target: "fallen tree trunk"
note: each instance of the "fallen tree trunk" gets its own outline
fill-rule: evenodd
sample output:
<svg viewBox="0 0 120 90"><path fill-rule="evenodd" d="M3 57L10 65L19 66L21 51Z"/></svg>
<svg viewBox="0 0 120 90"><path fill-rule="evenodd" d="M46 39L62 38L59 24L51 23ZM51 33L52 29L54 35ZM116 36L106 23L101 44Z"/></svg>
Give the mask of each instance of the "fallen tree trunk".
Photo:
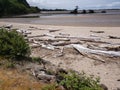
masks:
<svg viewBox="0 0 120 90"><path fill-rule="evenodd" d="M40 35L30 36L26 36L29 38L40 37L44 37L46 35L42 34L44 35Z"/></svg>
<svg viewBox="0 0 120 90"><path fill-rule="evenodd" d="M112 35L108 36L110 39L120 39L120 37L114 36L110 36Z"/></svg>
<svg viewBox="0 0 120 90"><path fill-rule="evenodd" d="M56 32L61 30L59 29L57 30L49 30L49 32Z"/></svg>
<svg viewBox="0 0 120 90"><path fill-rule="evenodd" d="M53 39L41 38L37 38L34 40L39 41L49 41L53 42L64 41L70 41L70 39L64 38L59 38L55 39L57 38Z"/></svg>
<svg viewBox="0 0 120 90"><path fill-rule="evenodd" d="M91 31L89 32L98 33L106 33L103 31Z"/></svg>
<svg viewBox="0 0 120 90"><path fill-rule="evenodd" d="M80 44L82 43L78 41L76 42L60 42L52 43L53 46L63 46L73 44Z"/></svg>
<svg viewBox="0 0 120 90"><path fill-rule="evenodd" d="M90 54L88 53L93 54L105 56L112 57L120 57L120 52L110 51L106 51L98 50L94 50L84 47L81 45L77 44L73 44L72 46L81 53L85 53Z"/></svg>

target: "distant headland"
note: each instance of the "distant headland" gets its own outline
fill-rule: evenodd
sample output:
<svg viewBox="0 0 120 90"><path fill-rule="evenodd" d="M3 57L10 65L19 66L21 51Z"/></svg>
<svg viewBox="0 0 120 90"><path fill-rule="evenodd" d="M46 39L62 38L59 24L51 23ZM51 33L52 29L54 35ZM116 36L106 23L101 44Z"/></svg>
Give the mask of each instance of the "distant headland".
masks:
<svg viewBox="0 0 120 90"><path fill-rule="evenodd" d="M0 17L6 17L14 15L26 14L31 13L36 13L40 12L40 9L37 7L33 7L28 4L26 0L0 0Z"/></svg>

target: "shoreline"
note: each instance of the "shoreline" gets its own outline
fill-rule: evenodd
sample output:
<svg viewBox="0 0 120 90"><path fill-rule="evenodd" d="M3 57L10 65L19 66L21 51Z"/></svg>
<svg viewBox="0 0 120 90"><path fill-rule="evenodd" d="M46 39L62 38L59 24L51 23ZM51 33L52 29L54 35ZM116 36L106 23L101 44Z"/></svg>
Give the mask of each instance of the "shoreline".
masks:
<svg viewBox="0 0 120 90"><path fill-rule="evenodd" d="M47 25L62 26L66 26L81 27L120 27L120 15L107 15L97 14L99 15L95 14L91 14L87 15L88 14L82 15L57 15L43 16L36 14L33 15L36 16L40 16L40 18L0 18L0 21L3 22L7 22L12 23L10 22L19 23L30 24L43 25ZM30 15L31 17L31 14Z"/></svg>

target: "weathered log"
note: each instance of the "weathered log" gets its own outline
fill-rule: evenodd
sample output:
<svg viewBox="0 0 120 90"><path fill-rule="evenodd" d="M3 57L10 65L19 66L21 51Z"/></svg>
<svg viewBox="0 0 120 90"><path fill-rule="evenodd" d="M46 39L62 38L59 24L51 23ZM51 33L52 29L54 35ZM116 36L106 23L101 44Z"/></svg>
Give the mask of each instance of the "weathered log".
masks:
<svg viewBox="0 0 120 90"><path fill-rule="evenodd" d="M41 46L38 44L33 44L29 46L32 48L37 48Z"/></svg>
<svg viewBox="0 0 120 90"><path fill-rule="evenodd" d="M53 46L63 46L71 44L80 44L82 43L78 41L76 42L60 42L52 43Z"/></svg>
<svg viewBox="0 0 120 90"><path fill-rule="evenodd" d="M11 24L6 24L8 25L3 25L4 28L10 29L14 26Z"/></svg>
<svg viewBox="0 0 120 90"><path fill-rule="evenodd" d="M108 43L110 42L105 42L100 40L100 38L94 37L96 38L86 37L80 37L70 36L58 35L53 35L48 33L44 35L47 36L55 38L62 38L73 39L77 39L83 41L89 42L102 43Z"/></svg>
<svg viewBox="0 0 120 90"><path fill-rule="evenodd" d="M42 38L37 38L34 40L39 41L49 41L53 42L64 41L70 41L70 39L64 38L56 38L52 39Z"/></svg>
<svg viewBox="0 0 120 90"><path fill-rule="evenodd" d="M92 31L92 30L89 32L98 33L106 33L103 31Z"/></svg>
<svg viewBox="0 0 120 90"><path fill-rule="evenodd" d="M40 37L44 37L46 35L42 34L44 35L38 35L32 36L28 36L28 38Z"/></svg>
<svg viewBox="0 0 120 90"><path fill-rule="evenodd" d="M111 39L120 39L120 37L108 35L110 36L107 36Z"/></svg>
<svg viewBox="0 0 120 90"><path fill-rule="evenodd" d="M59 29L57 30L49 30L49 32L56 32L61 30Z"/></svg>
<svg viewBox="0 0 120 90"><path fill-rule="evenodd" d="M104 48L109 51L120 51L120 44L119 43L117 44L103 44L99 45L99 48Z"/></svg>
<svg viewBox="0 0 120 90"><path fill-rule="evenodd" d="M110 51L106 51L98 50L94 50L81 46L83 45L76 44L71 45L77 50L80 52L90 54L88 53L93 54L105 56L112 57L120 57L120 52Z"/></svg>

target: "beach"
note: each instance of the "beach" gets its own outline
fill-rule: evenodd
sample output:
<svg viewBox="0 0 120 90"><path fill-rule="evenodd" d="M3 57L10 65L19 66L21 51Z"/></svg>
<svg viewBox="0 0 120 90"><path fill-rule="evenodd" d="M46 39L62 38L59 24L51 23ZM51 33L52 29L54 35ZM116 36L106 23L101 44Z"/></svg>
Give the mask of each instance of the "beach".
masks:
<svg viewBox="0 0 120 90"><path fill-rule="evenodd" d="M72 38L73 42L79 41L82 45L86 47L91 46L91 50L95 46L106 45L107 42L107 46L116 45L120 46L120 39L118 39L110 38L109 36L119 37L120 35L120 15L111 16L111 15L106 16L103 15L99 17L99 15L93 15L89 16L87 15L83 16L79 16L75 18L72 16L61 16L58 18L48 18L50 17L49 15L47 19L41 18L41 20L39 23L39 19L37 22L37 18L31 19L23 19L17 18L19 19L13 18L9 19L9 18L0 20L0 27L5 25L9 25L9 24L13 25L12 29L26 30L30 32L29 37L37 36L42 35L48 35L47 37L43 37L35 38L36 39L42 39L48 41L45 39L52 39L54 38L50 36L57 36L64 35L69 37L70 36L75 38L77 37L81 37L85 39L93 39L103 41L106 43L102 43L90 42L83 40L84 41L80 41L77 39L73 39ZM110 90L118 90L116 89L120 88L120 81L119 83L120 75L120 58L109 57L105 56L100 56L100 57L95 55L95 56L91 54L87 56L83 54L83 55L73 48L72 48L68 45L66 46L59 46L60 49L51 50L41 47L32 48L32 52L31 56L41 57L42 58L48 61L49 61L57 66L58 66L65 69L71 69L80 72L84 72L88 75L93 75L96 77L100 77L100 82L101 84L105 84L108 88ZM61 49L63 53L63 55L59 56L58 55L60 51ZM80 24L80 20L84 20L81 22ZM105 62L101 62L102 59ZM72 21L69 21L69 17L70 19ZM77 19L79 22L79 23L77 23ZM99 33L97 33L101 31L103 32ZM63 21L68 21L68 23L66 22ZM60 48L64 48L63 50ZM82 17L83 19L79 18ZM34 20L33 21L33 22L30 21ZM84 21L87 20L86 22ZM109 22L112 21L114 22ZM57 43L56 41L55 44ZM103 49L98 49L101 50ZM101 19L102 17L102 21ZM44 22L45 20L45 24Z"/></svg>

